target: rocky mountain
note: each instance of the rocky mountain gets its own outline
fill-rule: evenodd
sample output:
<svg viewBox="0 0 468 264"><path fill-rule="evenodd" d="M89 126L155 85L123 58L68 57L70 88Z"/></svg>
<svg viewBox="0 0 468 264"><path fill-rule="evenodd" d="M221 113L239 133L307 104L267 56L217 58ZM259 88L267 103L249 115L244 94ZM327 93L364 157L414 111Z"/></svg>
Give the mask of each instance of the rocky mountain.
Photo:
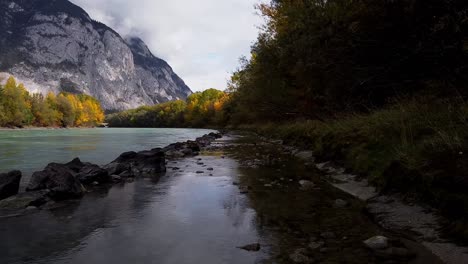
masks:
<svg viewBox="0 0 468 264"><path fill-rule="evenodd" d="M89 94L99 99L106 110L121 110L178 99L185 99L192 92L166 62L154 56L143 41L138 38L123 38L116 32L107 26L94 20L81 8L66 0L0 0L0 79L4 79L9 75L13 75L32 92L46 93L50 91L57 92L63 91Z"/></svg>

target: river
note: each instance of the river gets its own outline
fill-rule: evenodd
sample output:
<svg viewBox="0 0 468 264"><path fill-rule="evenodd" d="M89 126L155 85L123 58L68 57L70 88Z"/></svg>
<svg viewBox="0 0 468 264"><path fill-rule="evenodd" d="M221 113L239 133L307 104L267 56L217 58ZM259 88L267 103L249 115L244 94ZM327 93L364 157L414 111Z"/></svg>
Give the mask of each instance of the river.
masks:
<svg viewBox="0 0 468 264"><path fill-rule="evenodd" d="M96 128L92 129L41 129L19 130L0 130L0 172L5 172L16 169L22 171L24 175L21 183L23 187L27 184L32 173L41 169L51 162L65 163L77 157L85 161L101 165L109 163L122 153L128 151L136 151L166 146L171 143L195 139L195 138L213 131L204 129L181 129L159 128Z"/></svg>
<svg viewBox="0 0 468 264"><path fill-rule="evenodd" d="M178 264L204 263L208 264L241 263L292 263L294 259L302 263L383 263L381 259L366 248L362 241L376 235L385 235L415 253L415 259L391 258L389 263L440 263L437 259L418 244L383 230L363 214L363 204L322 181L322 175L291 155L280 146L263 142L256 138L235 137L219 139L210 150L205 150L199 156L169 161L165 175L146 178L137 177L135 181L118 184L109 189L103 186L85 195L82 199L68 202L66 206L26 210L24 215L14 216L0 216L0 263L40 263L49 264L110 263L117 264L140 263ZM103 130L106 134L113 133L114 141L107 141L115 147L115 142L128 142L122 148L154 147L167 144L173 138L188 139L206 131L202 130L140 130L140 137L147 137L150 141L131 139L131 130ZM259 252L244 251L240 247L258 242L262 246ZM304 190L298 182L306 177L317 184ZM107 154L113 157L101 157L95 153L95 157L102 163L114 159L115 153ZM333 206L337 199L349 202L345 207ZM81 156L76 153L56 159L69 160L69 156ZM101 130L87 131L97 137ZM63 131L59 133L86 133L83 131ZM85 142L89 140L76 139Z"/></svg>

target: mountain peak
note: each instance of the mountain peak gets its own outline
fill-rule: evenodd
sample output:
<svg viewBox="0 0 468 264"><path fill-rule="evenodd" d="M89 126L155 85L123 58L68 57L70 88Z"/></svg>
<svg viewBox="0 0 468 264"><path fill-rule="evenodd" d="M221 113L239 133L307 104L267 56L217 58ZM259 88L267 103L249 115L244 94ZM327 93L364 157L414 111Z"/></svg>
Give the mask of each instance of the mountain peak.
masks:
<svg viewBox="0 0 468 264"><path fill-rule="evenodd" d="M116 32L102 23L92 20L83 9L66 0L0 0L0 71L13 75L32 92L46 93L50 91L57 92L70 90L91 95L99 99L106 110L119 110L137 107L141 105L150 105L176 99L184 99L192 92L166 62L154 56L145 43L138 36L124 39Z"/></svg>

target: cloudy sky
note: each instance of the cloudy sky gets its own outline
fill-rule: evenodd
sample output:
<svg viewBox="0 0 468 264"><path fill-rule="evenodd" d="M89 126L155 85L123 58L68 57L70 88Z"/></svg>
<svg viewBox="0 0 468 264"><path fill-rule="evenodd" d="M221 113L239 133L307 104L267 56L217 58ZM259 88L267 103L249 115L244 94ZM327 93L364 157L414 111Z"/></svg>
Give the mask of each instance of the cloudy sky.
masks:
<svg viewBox="0 0 468 264"><path fill-rule="evenodd" d="M256 38L262 20L256 13L254 6L260 0L118 0L70 0L85 9L93 19L100 21L113 28L122 35L138 36L143 39L155 55L167 61L192 90L198 91L210 88L225 89L227 80L231 72L235 70L240 56L248 56L250 46Z"/></svg>

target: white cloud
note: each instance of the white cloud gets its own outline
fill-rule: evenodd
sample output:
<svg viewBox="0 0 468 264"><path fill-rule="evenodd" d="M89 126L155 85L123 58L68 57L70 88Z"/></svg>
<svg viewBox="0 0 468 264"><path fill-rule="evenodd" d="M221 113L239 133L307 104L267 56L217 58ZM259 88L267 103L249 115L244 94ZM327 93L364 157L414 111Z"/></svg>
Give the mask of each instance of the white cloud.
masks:
<svg viewBox="0 0 468 264"><path fill-rule="evenodd" d="M138 36L143 39L155 55L167 61L175 71L194 91L198 91L213 87L220 89L226 88L226 81L237 66L239 56L249 56L250 45L255 41L262 19L255 12L254 5L259 0L131 0L71 0L76 4L80 6L88 12L93 19L100 21L113 28L123 36L130 35Z"/></svg>

